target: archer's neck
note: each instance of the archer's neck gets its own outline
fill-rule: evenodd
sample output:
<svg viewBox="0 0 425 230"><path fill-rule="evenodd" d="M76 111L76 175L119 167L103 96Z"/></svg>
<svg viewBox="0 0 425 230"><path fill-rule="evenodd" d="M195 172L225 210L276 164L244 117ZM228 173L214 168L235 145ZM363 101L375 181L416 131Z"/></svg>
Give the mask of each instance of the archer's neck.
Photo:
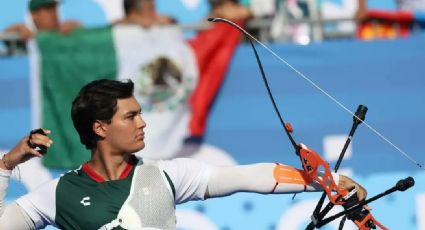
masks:
<svg viewBox="0 0 425 230"><path fill-rule="evenodd" d="M88 165L106 181L115 180L119 179L122 173L130 162L131 160L132 154L115 153L101 148L103 147L98 147L92 151L92 158L88 161Z"/></svg>

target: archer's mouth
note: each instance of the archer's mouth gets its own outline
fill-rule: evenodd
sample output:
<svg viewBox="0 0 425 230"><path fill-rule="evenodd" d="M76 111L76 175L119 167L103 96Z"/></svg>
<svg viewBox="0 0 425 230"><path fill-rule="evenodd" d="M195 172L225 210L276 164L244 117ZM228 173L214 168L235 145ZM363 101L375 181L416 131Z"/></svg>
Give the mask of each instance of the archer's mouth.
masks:
<svg viewBox="0 0 425 230"><path fill-rule="evenodd" d="M138 140L144 140L145 136L144 132L139 134L136 136L137 141Z"/></svg>

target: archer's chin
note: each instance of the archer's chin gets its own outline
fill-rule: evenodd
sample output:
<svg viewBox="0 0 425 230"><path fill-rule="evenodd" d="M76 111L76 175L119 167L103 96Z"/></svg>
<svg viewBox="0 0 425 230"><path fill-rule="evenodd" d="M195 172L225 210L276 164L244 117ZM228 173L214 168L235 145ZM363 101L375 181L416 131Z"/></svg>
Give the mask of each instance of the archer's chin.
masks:
<svg viewBox="0 0 425 230"><path fill-rule="evenodd" d="M142 140L142 143L140 143L138 148L136 152L143 150L145 148L145 144Z"/></svg>

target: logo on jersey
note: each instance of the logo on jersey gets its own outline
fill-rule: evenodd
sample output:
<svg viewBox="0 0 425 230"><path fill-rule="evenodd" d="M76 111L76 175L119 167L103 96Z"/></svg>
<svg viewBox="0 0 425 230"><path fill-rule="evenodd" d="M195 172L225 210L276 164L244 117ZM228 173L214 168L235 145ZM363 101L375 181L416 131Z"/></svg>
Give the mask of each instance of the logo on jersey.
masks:
<svg viewBox="0 0 425 230"><path fill-rule="evenodd" d="M91 197L84 197L80 202L83 206L87 206L91 205L90 198Z"/></svg>

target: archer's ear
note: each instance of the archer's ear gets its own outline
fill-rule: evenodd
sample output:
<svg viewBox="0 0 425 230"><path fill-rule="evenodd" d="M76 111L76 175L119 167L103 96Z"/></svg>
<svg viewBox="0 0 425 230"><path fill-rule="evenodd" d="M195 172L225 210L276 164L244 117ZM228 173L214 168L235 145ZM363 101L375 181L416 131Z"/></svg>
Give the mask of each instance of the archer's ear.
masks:
<svg viewBox="0 0 425 230"><path fill-rule="evenodd" d="M104 122L100 121L98 121L98 120L94 122L92 128L93 128L93 132L99 136L103 138L107 137L106 136L106 127Z"/></svg>

